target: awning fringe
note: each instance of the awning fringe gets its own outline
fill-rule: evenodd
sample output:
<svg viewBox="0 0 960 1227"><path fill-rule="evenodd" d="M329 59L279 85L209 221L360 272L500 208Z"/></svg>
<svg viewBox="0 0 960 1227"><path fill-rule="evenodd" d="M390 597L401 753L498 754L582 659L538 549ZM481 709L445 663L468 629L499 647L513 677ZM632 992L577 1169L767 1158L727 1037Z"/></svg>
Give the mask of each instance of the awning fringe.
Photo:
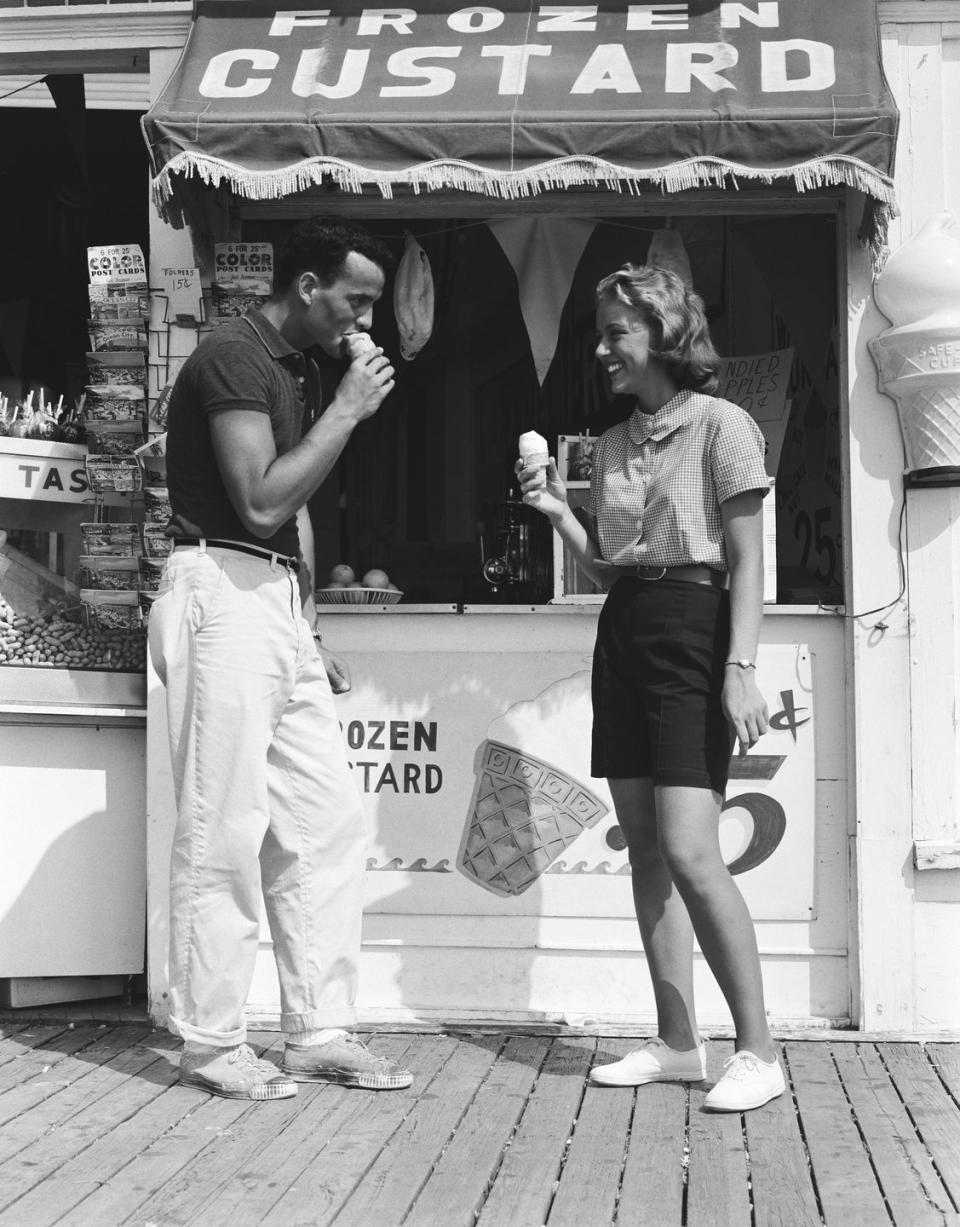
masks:
<svg viewBox="0 0 960 1227"><path fill-rule="evenodd" d="M768 184L790 179L799 193L827 186L850 186L871 198L872 218L862 237L876 261L882 259L887 227L897 211L892 181L864 162L847 156L820 157L789 167L766 168L749 166L713 157L700 157L644 170L619 166L598 158L581 155L547 161L518 171L498 171L457 160L424 163L399 171L379 171L333 158L314 158L277 170L252 171L202 153L184 152L173 157L153 181L154 202L161 216L177 221L175 176L199 178L207 187L218 188L226 184L243 197L256 200L278 199L299 193L330 179L343 191L359 193L367 186L375 186L385 199L392 199L395 186L409 186L412 191L459 190L506 200L524 199L545 191L592 185L639 195L644 187L655 187L665 194L705 187L738 189L740 180Z"/></svg>

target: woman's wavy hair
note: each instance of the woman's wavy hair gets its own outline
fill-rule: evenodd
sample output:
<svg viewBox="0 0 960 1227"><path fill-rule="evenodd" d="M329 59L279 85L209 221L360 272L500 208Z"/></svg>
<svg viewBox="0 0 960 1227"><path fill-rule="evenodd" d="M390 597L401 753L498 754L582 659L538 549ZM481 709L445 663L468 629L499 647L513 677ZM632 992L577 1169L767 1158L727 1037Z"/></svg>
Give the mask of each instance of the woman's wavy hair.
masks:
<svg viewBox="0 0 960 1227"><path fill-rule="evenodd" d="M639 314L652 333L651 353L667 367L680 388L712 394L717 389L720 360L710 336L703 300L696 292L687 289L680 276L669 270L651 265L626 264L600 281L596 290L596 303L605 298L615 298Z"/></svg>

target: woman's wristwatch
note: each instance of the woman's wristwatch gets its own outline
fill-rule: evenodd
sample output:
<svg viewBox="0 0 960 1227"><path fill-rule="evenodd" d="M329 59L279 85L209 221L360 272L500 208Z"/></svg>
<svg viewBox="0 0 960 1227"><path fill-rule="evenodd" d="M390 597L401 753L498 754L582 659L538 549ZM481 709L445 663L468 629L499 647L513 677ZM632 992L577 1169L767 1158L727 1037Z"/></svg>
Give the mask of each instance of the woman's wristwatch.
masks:
<svg viewBox="0 0 960 1227"><path fill-rule="evenodd" d="M743 670L756 669L756 663L744 658L743 658L741 659L733 659L725 661L725 666L736 666Z"/></svg>

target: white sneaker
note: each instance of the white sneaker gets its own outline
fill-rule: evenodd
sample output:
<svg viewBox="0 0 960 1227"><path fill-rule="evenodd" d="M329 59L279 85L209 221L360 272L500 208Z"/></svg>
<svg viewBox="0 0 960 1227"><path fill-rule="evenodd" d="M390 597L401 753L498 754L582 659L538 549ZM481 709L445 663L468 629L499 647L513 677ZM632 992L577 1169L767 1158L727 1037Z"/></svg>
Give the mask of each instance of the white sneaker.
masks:
<svg viewBox="0 0 960 1227"><path fill-rule="evenodd" d="M678 1051L671 1048L660 1038L652 1038L617 1062L595 1067L590 1072L590 1080L595 1084L607 1086L636 1086L656 1082L696 1082L706 1078L706 1064L705 1049L702 1044L692 1050Z"/></svg>
<svg viewBox="0 0 960 1227"><path fill-rule="evenodd" d="M785 1089L785 1081L782 1068L778 1058L769 1063L762 1061L752 1052L742 1049L724 1063L725 1073L707 1095L704 1104L706 1109L716 1111L741 1112L759 1107L782 1094Z"/></svg>

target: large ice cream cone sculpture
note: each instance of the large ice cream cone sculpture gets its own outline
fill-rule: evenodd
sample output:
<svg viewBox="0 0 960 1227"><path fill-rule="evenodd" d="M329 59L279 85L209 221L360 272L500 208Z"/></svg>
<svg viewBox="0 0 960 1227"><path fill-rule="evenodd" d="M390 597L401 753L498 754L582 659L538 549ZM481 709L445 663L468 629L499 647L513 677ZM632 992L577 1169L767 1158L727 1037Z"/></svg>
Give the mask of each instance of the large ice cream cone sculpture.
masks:
<svg viewBox="0 0 960 1227"><path fill-rule="evenodd" d="M536 698L516 704L491 724L478 756L477 780L458 858L458 869L479 885L501 896L521 895L585 831L595 825L611 808L583 779L589 779L589 673L552 684Z"/></svg>
<svg viewBox="0 0 960 1227"><path fill-rule="evenodd" d="M949 233L954 221L949 213L935 214L910 241L892 255L874 285L875 302L894 325L870 343L870 349L878 368L881 388L896 401L898 409L908 472L955 470L960 477L960 240Z"/></svg>

